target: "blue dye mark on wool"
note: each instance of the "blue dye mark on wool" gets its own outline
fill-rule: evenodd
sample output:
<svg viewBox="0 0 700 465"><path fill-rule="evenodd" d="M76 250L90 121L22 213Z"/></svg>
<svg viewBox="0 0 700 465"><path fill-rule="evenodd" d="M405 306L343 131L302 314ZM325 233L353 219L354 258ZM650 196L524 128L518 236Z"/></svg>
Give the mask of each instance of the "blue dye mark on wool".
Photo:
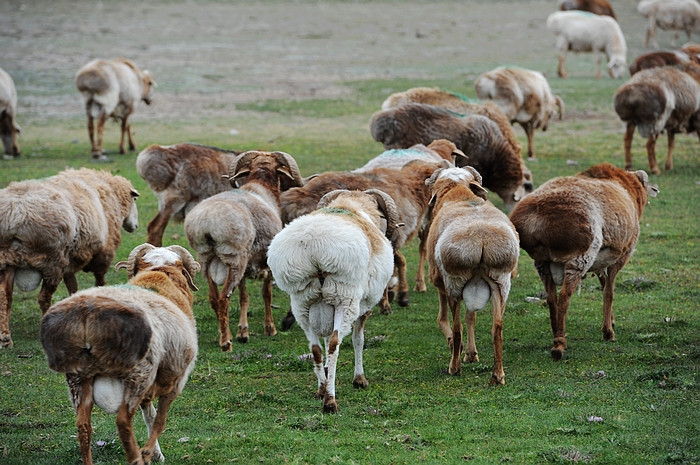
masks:
<svg viewBox="0 0 700 465"><path fill-rule="evenodd" d="M400 158L413 156L425 153L414 149L392 149L384 152L379 156L389 158Z"/></svg>

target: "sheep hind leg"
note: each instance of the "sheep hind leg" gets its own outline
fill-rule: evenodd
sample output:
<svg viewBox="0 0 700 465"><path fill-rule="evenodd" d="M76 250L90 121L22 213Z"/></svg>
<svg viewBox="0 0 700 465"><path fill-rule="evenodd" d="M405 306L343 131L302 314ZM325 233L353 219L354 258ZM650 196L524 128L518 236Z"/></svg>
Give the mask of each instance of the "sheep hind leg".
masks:
<svg viewBox="0 0 700 465"><path fill-rule="evenodd" d="M144 462L139 449L138 444L134 436L132 420L136 410L135 408L130 409L124 401L118 409L116 419L117 428L119 437L126 456L127 462L132 465L143 465Z"/></svg>
<svg viewBox="0 0 700 465"><path fill-rule="evenodd" d="M363 363L364 331L364 325L370 313L366 313L358 318L353 324L353 330L352 337L355 361L353 385L356 388L368 388L368 382L364 374Z"/></svg>
<svg viewBox="0 0 700 465"><path fill-rule="evenodd" d="M661 173L657 162L655 148L658 134L650 134L647 140L646 146L649 166L652 173L657 175Z"/></svg>
<svg viewBox="0 0 700 465"><path fill-rule="evenodd" d="M501 385L505 384L505 375L503 367L503 318L505 311L505 306L507 295L500 286L495 286L498 288L492 290L493 323L492 324L492 339L494 350L494 363L490 385Z"/></svg>
<svg viewBox="0 0 700 465"><path fill-rule="evenodd" d="M536 159L535 158L534 153L534 125L529 122L524 123L520 123L525 131L528 141L528 158L532 160Z"/></svg>
<svg viewBox="0 0 700 465"><path fill-rule="evenodd" d="M272 281L272 276L271 272L267 271L263 279L262 288L262 294L265 310L264 331L264 335L269 336L275 336L277 332L274 321L272 310L272 296L273 292Z"/></svg>
<svg viewBox="0 0 700 465"><path fill-rule="evenodd" d="M405 307L409 305L410 301L408 291L408 286L406 278L406 260L402 253L397 249L394 254L394 259L399 281L398 286L398 295L397 300L400 306Z"/></svg>
<svg viewBox="0 0 700 465"><path fill-rule="evenodd" d="M238 286L239 292L239 302L240 312L237 336L237 341L241 343L247 343L249 338L249 332L248 313L250 302L249 294L248 294L245 281L245 277L242 277Z"/></svg>
<svg viewBox="0 0 700 465"><path fill-rule="evenodd" d="M471 311L467 310L465 317L465 321L467 328L467 341L463 361L465 363L475 363L479 361L478 352L475 342L475 335L476 313Z"/></svg>
<svg viewBox="0 0 700 465"><path fill-rule="evenodd" d="M148 428L149 437L145 445L139 451L144 463L150 463L152 459L160 461L165 461L158 443L158 439L165 428L166 418L169 407L178 394L172 391L170 393L160 396L158 400L158 408L150 428ZM152 403L150 408L153 408Z"/></svg>
<svg viewBox="0 0 700 465"><path fill-rule="evenodd" d="M428 228L422 228L419 234L419 247L418 245L419 256L418 267L415 282L414 290L417 292L427 292L427 287L425 281L424 269L427 256L427 247L426 243L427 239Z"/></svg>
<svg viewBox="0 0 700 465"><path fill-rule="evenodd" d="M166 203L163 207L147 225L147 242L157 247L161 247L164 233L169 222L174 212L181 210L186 206L185 202L177 202L175 203Z"/></svg>
<svg viewBox="0 0 700 465"><path fill-rule="evenodd" d="M72 401L76 411L76 420L77 434L83 465L93 465L91 453L91 441L93 430L91 424L91 415L94 404L92 388L93 379L80 383L72 384L70 378L67 378Z"/></svg>
<svg viewBox="0 0 700 465"><path fill-rule="evenodd" d="M567 270L565 266L564 282L561 287L558 299L556 305L557 310L556 317L556 332L554 335L554 343L550 353L554 361L558 361L563 358L563 354L567 347L566 334L566 317L571 297L581 281L583 274L578 270Z"/></svg>
<svg viewBox="0 0 700 465"><path fill-rule="evenodd" d="M6 348L11 350L13 346L9 325L13 294L14 278L14 267L9 267L4 270L0 271L0 349Z"/></svg>
<svg viewBox="0 0 700 465"><path fill-rule="evenodd" d="M626 128L624 139L625 170L629 170L633 168L631 150L633 138L636 127L635 123L628 122Z"/></svg>
<svg viewBox="0 0 700 465"><path fill-rule="evenodd" d="M103 134L105 124L108 118L108 116L104 110L100 112L100 114L98 118L96 132L96 141L93 145L92 152L92 159L106 159L106 157L102 154Z"/></svg>
<svg viewBox="0 0 700 465"><path fill-rule="evenodd" d="M672 156L675 144L674 145L675 137L675 132L668 130L668 148L667 157L665 163L665 170L671 170L673 167L673 160Z"/></svg>
<svg viewBox="0 0 700 465"><path fill-rule="evenodd" d="M153 429L154 421L156 417L157 413L156 409L151 401L147 401L141 404L141 408L142 416L146 425L149 438L150 439ZM156 439L152 447L151 446L153 460L156 461L163 462L165 459L157 439ZM158 407L162 407L160 403ZM144 455L142 451L142 458ZM143 450L146 446L144 446Z"/></svg>
<svg viewBox="0 0 700 465"><path fill-rule="evenodd" d="M220 293L217 285L213 280L209 272L208 263L204 267L204 274L207 280L209 293L209 302L217 317L219 325L220 340L219 344L222 352L227 352L232 350L232 336L229 327L229 300L226 296L226 288ZM227 281L228 284L228 276Z"/></svg>
<svg viewBox="0 0 700 465"><path fill-rule="evenodd" d="M449 375L461 375L461 353L463 349L462 335L463 335L460 311L461 302L454 299L449 299L449 305L451 309L453 319L452 326L452 334L451 357L449 368Z"/></svg>
<svg viewBox="0 0 700 465"><path fill-rule="evenodd" d="M630 256L626 256L613 265L609 267L605 276L600 280L603 284L603 322L601 330L603 336L603 340L610 341L615 341L615 335L614 331L615 321L613 307L615 280L618 273Z"/></svg>

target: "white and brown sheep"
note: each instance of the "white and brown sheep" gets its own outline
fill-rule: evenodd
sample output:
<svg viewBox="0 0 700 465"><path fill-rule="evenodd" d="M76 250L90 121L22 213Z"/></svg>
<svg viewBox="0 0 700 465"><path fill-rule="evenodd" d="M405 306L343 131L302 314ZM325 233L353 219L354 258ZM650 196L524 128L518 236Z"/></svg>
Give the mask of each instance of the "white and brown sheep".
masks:
<svg viewBox="0 0 700 465"><path fill-rule="evenodd" d="M148 242L156 246L161 246L165 230L171 218L178 222L182 222L189 211L204 199L232 188L226 175L231 164L239 152L189 143L181 143L176 145L164 146L154 144L141 151L136 160L136 168L138 173L147 183L158 199L158 214L147 224Z"/></svg>
<svg viewBox="0 0 700 465"><path fill-rule="evenodd" d="M0 136L4 149L4 158L8 159L17 158L20 154L20 150L17 141L17 136L21 130L16 121L17 99L17 95L14 82L10 75L0 67Z"/></svg>
<svg viewBox="0 0 700 465"><path fill-rule="evenodd" d="M700 64L689 63L680 67L659 67L642 70L634 75L616 91L613 98L615 111L626 126L624 138L625 166L628 169L632 168L632 158L631 149L635 128L638 128L640 134L647 139L646 146L650 172L659 175L660 171L656 158L655 146L659 135L665 131L668 137L668 149L665 165L666 171L673 168L672 154L674 147L675 134L682 132L690 133L695 132L700 137Z"/></svg>
<svg viewBox="0 0 700 465"><path fill-rule="evenodd" d="M317 210L294 220L274 237L268 251L268 263L278 287L290 295L292 312L308 339L318 383L318 396L323 398L323 412L337 412L335 384L338 355L343 338L352 332L355 361L353 385L361 389L368 386L362 363L362 354L364 342L364 325L371 309L381 298L393 271L394 265L392 246L386 236L391 236L391 229L396 228L397 214L393 200L387 194L375 189L363 191L334 190L321 198ZM325 342L325 364L321 342L322 338Z"/></svg>
<svg viewBox="0 0 700 465"><path fill-rule="evenodd" d="M152 91L155 83L150 72L139 68L130 60L123 58L114 59L100 59L89 62L78 71L75 77L75 85L84 98L87 117L87 124L93 158L105 158L102 153L102 143L104 126L108 118L112 117L116 120L121 120L121 135L119 147L119 153L125 153L125 136L127 136L130 151L136 148L132 136L129 118L136 109L141 100L150 105L152 98ZM95 120L98 121L95 129Z"/></svg>
<svg viewBox="0 0 700 465"><path fill-rule="evenodd" d="M71 400L76 412L77 436L84 465L92 465L91 444L91 413L95 404L107 413L116 414L117 429L128 463L141 465L165 460L157 440L164 430L169 407L183 389L194 366L198 350L195 322L192 310L195 273L199 270L199 265L187 250L179 246L156 248L149 243L134 248L127 261L118 263L115 268L128 270L129 280L127 285L108 286L84 290L53 305L42 318L40 337L51 369L65 374ZM138 407L141 411L149 433L147 442L139 449L133 430L133 418ZM152 402L158 398L157 412Z"/></svg>
<svg viewBox="0 0 700 465"><path fill-rule="evenodd" d="M597 274L603 290L603 319L602 332L604 340L615 340L613 305L615 278L635 250L640 231L639 222L649 196L655 196L658 189L650 184L645 171L628 172L604 162L573 176L554 178L539 187L514 209L510 218L520 236L520 245L534 261L534 265L545 287L554 342L551 353L554 360L560 360L567 346L566 335L566 317L572 295L588 272ZM561 287L557 296L557 285Z"/></svg>
<svg viewBox="0 0 700 465"><path fill-rule="evenodd" d="M398 280L396 295L398 304L406 307L410 301L406 276L406 260L401 250L405 244L418 235L422 238L419 247L419 264L416 279L416 291L425 291L424 265L425 259L424 237L422 233L430 195L425 183L435 170L445 166L446 160L439 162L427 162L420 160L413 160L403 166L400 170L389 168L379 168L364 172L326 172L310 179L303 187L291 189L281 194L282 219L285 224L302 215L309 213L314 210L322 196L331 191L338 189L356 190L379 189L391 196L395 200L399 221L405 226L391 230L393 235L389 238L393 247ZM391 297L388 290L379 305L381 314L391 313ZM444 153L451 153L448 145L444 147L449 150Z"/></svg>
<svg viewBox="0 0 700 465"><path fill-rule="evenodd" d="M700 64L700 57L690 54L680 48L679 50L670 50L654 51L643 54L636 57L629 66L630 75L633 75L642 70L656 67L671 66L676 66L683 65L692 61L696 63Z"/></svg>
<svg viewBox="0 0 700 465"><path fill-rule="evenodd" d="M658 44L656 31L657 27L663 30L675 30L673 43L678 40L680 31L685 31L689 42L692 33L700 34L700 4L695 0L641 0L637 6L637 11L643 16L648 19L645 41L645 47L649 48L650 42L654 48L658 48Z"/></svg>
<svg viewBox="0 0 700 465"><path fill-rule="evenodd" d="M409 103L387 110L378 111L370 118L370 130L373 138L384 145L385 149L406 148L419 143L427 144L436 139L449 139L467 156L456 161L458 166L468 165L474 167L483 176L484 186L495 192L505 203L506 208L510 211L518 201L533 190L532 175L524 164L519 151L514 150L513 145L492 119L481 115L472 115L464 117L445 108L427 104Z"/></svg>
<svg viewBox="0 0 700 465"><path fill-rule="evenodd" d="M62 279L70 293L75 293L78 287L75 273L79 271L93 272L96 286L105 285L105 277L121 241L121 227L132 233L138 226L138 215L135 201L138 193L127 179L107 172L83 168L79 170L68 169L50 178L13 182L0 191L0 299L0 348L12 348L12 342L9 325L14 285L21 291L30 291L42 284L37 301L43 314L51 305L52 297Z"/></svg>
<svg viewBox="0 0 700 465"><path fill-rule="evenodd" d="M539 129L546 132L551 115L557 110L561 121L564 111L564 102L558 95L553 94L546 78L541 72L518 67L499 67L482 74L475 80L474 85L478 98L493 101L511 123L519 123L525 131L528 142L528 158L534 158L534 130Z"/></svg>
<svg viewBox="0 0 700 465"><path fill-rule="evenodd" d="M437 170L427 182L431 190L431 220L428 240L430 279L438 290L439 302L438 323L446 338L451 351L449 373L454 375L461 374L462 353L464 349L464 362L475 362L479 361L475 340L476 313L492 301L492 341L494 348L494 365L490 383L496 385L505 384L503 365L503 319L511 284L511 276L516 273L519 253L518 235L507 216L484 198L485 192L480 183L480 175L470 167ZM464 347L460 307L463 300L466 306L467 343ZM448 314L452 314L452 326L448 319Z"/></svg>
<svg viewBox="0 0 700 465"><path fill-rule="evenodd" d="M606 0L558 0L558 9L562 11L577 10L585 11L599 15L606 15L616 19L616 17L612 5Z"/></svg>
<svg viewBox="0 0 700 465"><path fill-rule="evenodd" d="M191 247L196 250L209 288L209 301L218 318L220 339L219 344L222 351L230 351L232 347L232 336L229 326L229 306L231 296L237 286L239 291L240 314L237 335L237 340L244 343L249 339L248 312L250 301L246 286L246 278L262 278L262 294L264 305L264 334L271 336L277 333L272 314L272 279L266 263L266 254L270 241L284 227L280 215L280 193L303 182L295 160L289 154L282 152L247 151L237 156L230 166L229 177L231 184L241 186L205 199L192 209L185 218L184 228Z"/></svg>
<svg viewBox="0 0 700 465"><path fill-rule="evenodd" d="M596 60L596 77L600 78L600 52L606 55L608 72L612 78L622 78L627 70L627 62L626 58L627 48L626 41L621 29L616 20L608 16L603 16L581 11L558 11L549 15L546 22L546 28L556 35L556 48L558 52L558 77L566 78L568 74L566 67L566 57L569 51L578 52L593 52Z"/></svg>

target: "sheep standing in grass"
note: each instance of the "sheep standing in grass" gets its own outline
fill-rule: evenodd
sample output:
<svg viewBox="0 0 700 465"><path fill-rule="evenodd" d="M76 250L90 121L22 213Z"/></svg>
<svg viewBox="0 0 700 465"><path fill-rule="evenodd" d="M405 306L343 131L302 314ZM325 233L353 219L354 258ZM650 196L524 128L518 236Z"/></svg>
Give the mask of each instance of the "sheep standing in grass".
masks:
<svg viewBox="0 0 700 465"><path fill-rule="evenodd" d="M474 83L477 96L481 99L492 100L511 123L519 123L525 131L528 141L528 158L534 158L534 133L535 129L547 130L549 119L557 108L560 121L563 117L564 107L562 99L552 93L548 81L542 73L522 68L508 67L499 67L479 76Z"/></svg>
<svg viewBox="0 0 700 465"><path fill-rule="evenodd" d="M131 251L127 262L117 263L116 269L127 268L129 278L128 285L110 286L84 290L53 305L41 319L41 341L51 369L65 374L71 400L77 415L76 425L83 465L91 465L92 410L95 403L107 413L115 413L118 433L129 464L144 464L165 460L157 440L164 430L169 406L181 392L194 366L198 350L194 316L192 311L194 283L192 279L200 267L187 250L181 247L156 248L149 244L144 244ZM133 432L132 418L139 406L148 430L148 440L140 450ZM157 411L151 402L158 398Z"/></svg>
<svg viewBox="0 0 700 465"><path fill-rule="evenodd" d="M676 66L683 65L692 61L696 63L700 64L700 57L689 53L681 49L677 50L655 51L643 54L635 58L629 66L630 75L633 75L642 70L656 67L671 66Z"/></svg>
<svg viewBox="0 0 700 465"><path fill-rule="evenodd" d="M693 33L700 34L700 4L695 0L641 0L637 6L637 11L643 16L648 19L648 23L645 40L645 47L649 47L651 41L654 48L658 48L658 43L656 35L657 26L663 30L675 30L674 39L678 41L679 31L684 31L687 35L689 42Z"/></svg>
<svg viewBox="0 0 700 465"><path fill-rule="evenodd" d="M164 233L170 219L174 218L175 222L182 222L188 212L204 199L231 189L230 183L225 175L238 152L189 143L181 143L169 146L152 145L140 152L136 160L136 168L138 173L148 184L158 199L158 213L148 224L148 242L156 246L161 246Z"/></svg>
<svg viewBox="0 0 700 465"><path fill-rule="evenodd" d="M22 291L30 291L41 285L38 301L42 314L48 310L54 293L62 280L71 294L76 292L78 287L75 273L79 271L93 272L96 286L105 285L105 276L121 242L121 227L132 233L138 226L138 215L135 201L138 193L127 179L106 172L83 168L79 170L70 169L45 179L13 182L0 191L0 289L0 348L12 346L9 323L14 285Z"/></svg>
<svg viewBox="0 0 700 465"><path fill-rule="evenodd" d="M554 360L560 360L567 346L566 335L566 318L571 296L588 272L596 274L603 288L603 320L602 331L604 340L615 340L613 302L615 279L634 251L640 232L639 222L649 196L655 196L658 189L649 183L647 174L643 171L627 172L606 162L592 167L574 176L554 178L542 185L520 203L511 213L510 218L520 236L520 245L531 257L546 291L554 342L551 353ZM557 296L557 285L562 287Z"/></svg>
<svg viewBox="0 0 700 465"><path fill-rule="evenodd" d="M88 122L88 129L93 159L105 158L102 154L102 143L104 126L108 118L112 117L116 120L121 120L121 135L119 149L119 153L125 153L124 142L127 135L130 150L135 150L135 144L132 137L130 124L128 120L141 100L150 105L152 98L152 90L155 84L150 72L141 70L130 60L123 58L118 58L110 60L93 60L81 68L77 73L75 79L76 86L85 99L85 105ZM98 122L95 129L95 118Z"/></svg>
<svg viewBox="0 0 700 465"><path fill-rule="evenodd" d="M558 77L566 78L568 74L566 67L566 56L569 51L580 52L593 52L596 59L596 77L600 78L600 53L604 53L607 59L607 65L610 76L614 78L622 78L627 70L626 54L627 50L626 41L618 23L613 18L580 11L558 11L553 13L547 18L546 27L557 36L556 47L559 53L558 58Z"/></svg>
<svg viewBox="0 0 700 465"><path fill-rule="evenodd" d="M439 310L438 323L446 338L452 354L449 369L449 374L458 375L461 371L463 343L460 306L462 301L466 303L467 342L463 362L475 362L479 361L475 341L476 311L484 308L491 299L493 316L492 335L494 350L494 362L491 384L497 385L506 383L503 368L503 318L511 284L511 277L517 270L519 246L517 233L505 214L482 198L484 194L480 175L470 167L437 170L427 182L431 189L431 221L428 239L430 274L431 282L437 287L439 298ZM452 328L448 320L448 311L452 316Z"/></svg>
<svg viewBox="0 0 700 465"><path fill-rule="evenodd" d="M374 139L383 144L386 149L399 148L406 148L419 143L427 144L436 139L446 139L452 141L466 156L457 160L457 166L468 165L474 167L483 176L484 186L494 191L505 203L506 208L510 211L518 201L527 195L533 188L532 175L524 164L519 150L514 150L513 145L500 129L497 123L485 116L475 115L464 117L445 108L427 104L409 103L390 109L377 112L370 118L370 130Z"/></svg>
<svg viewBox="0 0 700 465"><path fill-rule="evenodd" d="M666 130L668 137L668 149L665 165L666 171L673 168L672 154L674 147L675 134L682 132L696 132L700 138L700 64L689 63L680 67L659 67L643 70L635 74L614 93L614 109L622 121L626 123L626 131L624 136L625 168L632 169L631 149L635 128L639 128L639 133L648 140L646 145L650 171L654 174L661 174L656 158L655 144L660 134Z"/></svg>
<svg viewBox="0 0 700 465"><path fill-rule="evenodd" d="M296 163L291 156L283 152L248 151L237 156L230 166L230 182L241 187L217 194L204 200L191 210L185 219L184 228L190 244L197 252L209 290L209 301L218 318L221 351L232 350L232 337L229 325L229 306L232 293L238 286L240 310L237 340L243 343L249 339L248 312L250 301L245 279L263 277L262 292L265 313L264 334L271 336L277 334L272 314L272 278L267 267L266 256L268 246L273 237L281 230L283 225L280 216L280 193L293 186L301 186L303 182Z"/></svg>
<svg viewBox="0 0 700 465"><path fill-rule="evenodd" d="M323 398L323 412L336 412L338 408L336 400L335 383L337 362L342 339L351 332L355 355L354 386L360 388L368 387L362 363L362 353L364 342L364 325L371 309L380 299L392 274L394 264L392 247L386 236L391 236L391 230L396 227L397 215L393 200L383 192L371 189L363 192L342 190L332 191L321 198L317 210L294 220L275 236L269 246L268 263L278 287L290 295L292 312L308 339L318 383L318 396ZM324 361L321 339L325 341L326 356Z"/></svg>
<svg viewBox="0 0 700 465"><path fill-rule="evenodd" d="M4 70L0 68L0 136L4 149L4 158L9 159L18 157L20 153L19 147L17 141L17 136L20 132L20 128L16 121L15 117L17 106L17 94L14 82L9 74Z"/></svg>

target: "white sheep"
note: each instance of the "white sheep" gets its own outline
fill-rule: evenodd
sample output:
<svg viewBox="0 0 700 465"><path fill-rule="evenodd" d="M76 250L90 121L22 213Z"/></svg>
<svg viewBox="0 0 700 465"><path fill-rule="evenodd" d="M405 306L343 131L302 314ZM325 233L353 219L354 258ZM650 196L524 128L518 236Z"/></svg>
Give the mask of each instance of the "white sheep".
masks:
<svg viewBox="0 0 700 465"><path fill-rule="evenodd" d="M609 16L603 16L581 11L558 11L549 15L546 22L546 27L556 35L556 47L559 53L558 58L558 76L564 78L568 76L565 62L568 51L581 52L593 52L596 59L596 77L600 78L600 53L604 53L607 59L607 65L610 76L614 78L622 78L627 70L627 45L621 29L617 22Z"/></svg>
<svg viewBox="0 0 700 465"><path fill-rule="evenodd" d="M700 137L700 64L688 63L678 67L655 67L637 72L615 92L613 99L615 111L626 126L624 138L625 168L632 169L632 158L631 149L635 128L638 128L640 134L648 140L646 145L650 171L654 174L661 174L656 158L655 144L660 134L667 131L668 141L668 149L665 165L666 171L673 168L672 154L674 147L675 134L680 132L695 133Z"/></svg>
<svg viewBox="0 0 700 465"><path fill-rule="evenodd" d="M194 366L198 350L195 322L192 310L194 285L192 280L200 267L187 250L179 246L156 248L148 243L134 248L127 261L117 263L116 269L127 268L129 277L128 284L87 289L71 296L52 306L42 318L40 338L51 369L65 374L71 400L77 415L78 438L83 464L91 465L91 415L94 403L106 412L116 414L117 429L128 463L141 465L165 460L157 440L165 428L166 417L171 403L181 393ZM148 430L148 440L140 450L134 436L132 420L139 406ZM157 412L151 401L158 398Z"/></svg>
<svg viewBox="0 0 700 465"><path fill-rule="evenodd" d="M362 363L362 353L364 341L364 325L369 312L382 296L394 268L393 251L388 238L396 224L397 215L393 200L381 191L371 189L363 192L359 191L336 190L325 195L320 201L317 210L294 220L274 237L268 251L268 264L278 287L290 295L292 312L306 335L313 357L314 369L318 382L318 396L323 398L323 412L336 412L338 408L336 400L335 381L339 349L343 338L352 332L355 361L353 385L360 388L368 387ZM320 339L325 341L326 356L324 360Z"/></svg>
<svg viewBox="0 0 700 465"><path fill-rule="evenodd" d="M148 242L156 246L161 246L164 233L170 219L174 218L175 222L182 222L189 211L204 199L232 188L226 175L231 164L239 152L232 151L190 143L181 143L168 146L152 145L141 151L136 160L136 168L138 173L148 184L158 198L158 213L147 225Z"/></svg>
<svg viewBox="0 0 700 465"><path fill-rule="evenodd" d="M102 153L102 143L104 126L108 118L112 117L116 120L121 120L121 135L119 149L119 153L125 153L124 142L127 135L130 150L135 150L135 144L132 137L129 119L130 115L135 111L140 100L150 105L152 98L152 91L155 83L150 72L139 68L130 60L123 58L117 58L112 60L100 59L91 61L81 68L76 74L75 81L76 86L85 99L85 105L88 123L87 124L91 147L92 157L105 159ZM97 119L97 127L95 131L95 119Z"/></svg>
<svg viewBox="0 0 700 465"><path fill-rule="evenodd" d="M238 155L231 165L229 178L232 184L242 187L217 194L204 200L191 210L185 219L184 228L191 247L196 250L209 288L209 301L218 318L221 351L232 350L232 337L229 325L229 304L232 293L238 286L240 310L237 340L243 343L247 342L249 337L248 319L249 297L246 287L246 278L263 278L262 293L265 312L264 335L275 336L276 330L272 314L272 278L267 268L266 255L269 242L283 227L280 215L280 193L293 186L301 186L303 181L293 157L283 152L248 151Z"/></svg>
<svg viewBox="0 0 700 465"><path fill-rule="evenodd" d="M564 111L564 103L559 96L553 94L546 78L541 72L517 67L499 67L482 74L475 80L474 85L478 98L491 100L496 104L511 123L519 123L525 131L528 141L528 158L534 158L534 130L539 129L546 132L550 118L556 109L561 121Z"/></svg>
<svg viewBox="0 0 700 465"><path fill-rule="evenodd" d="M606 162L594 166L574 176L554 178L543 184L519 204L511 213L510 218L519 235L520 245L532 259L546 291L554 343L550 353L554 360L560 360L567 346L566 318L571 296L587 273L596 273L602 286L604 299L602 332L604 340L614 340L614 318L612 306L616 276L630 258L636 246L640 230L639 223L649 196L655 196L659 188L649 183L648 176L644 171L628 172ZM557 295L557 285L562 287Z"/></svg>
<svg viewBox="0 0 700 465"><path fill-rule="evenodd" d="M127 179L107 172L83 168L79 170L68 169L50 178L13 182L0 191L0 289L0 348L12 348L9 320L14 284L20 291L30 291L43 284L37 300L43 314L50 306L53 295L62 279L70 293L78 291L75 273L79 271L93 272L96 286L105 285L105 277L121 241L121 227L132 233L138 226L138 214L135 201L138 193Z"/></svg>
<svg viewBox="0 0 700 465"><path fill-rule="evenodd" d="M11 159L20 156L20 150L17 141L17 136L21 130L16 121L17 97L16 89L13 81L10 75L0 67L0 140L2 140L4 151L4 159Z"/></svg>
<svg viewBox="0 0 700 465"><path fill-rule="evenodd" d="M658 48L658 43L656 35L657 26L663 30L675 30L673 45L678 38L680 31L684 31L687 35L688 41L690 41L692 33L700 34L700 4L695 0L641 0L637 6L637 11L643 16L648 19L645 41L645 47L649 48L650 40L654 48Z"/></svg>
<svg viewBox="0 0 700 465"><path fill-rule="evenodd" d="M511 285L511 276L516 273L519 253L518 236L513 225L505 214L483 198L485 194L479 173L469 167L437 170L426 183L430 186L432 194L431 203L431 220L428 238L430 273L431 282L437 287L439 298L439 310L438 323L446 338L452 354L448 373L455 375L461 373L461 354L463 349L462 328L460 307L463 300L466 306L467 341L464 358L464 362L478 362L478 356L475 341L476 312L492 301L492 340L494 348L494 365L490 384L496 385L506 383L503 367L503 318ZM452 327L448 319L448 314L452 314Z"/></svg>

